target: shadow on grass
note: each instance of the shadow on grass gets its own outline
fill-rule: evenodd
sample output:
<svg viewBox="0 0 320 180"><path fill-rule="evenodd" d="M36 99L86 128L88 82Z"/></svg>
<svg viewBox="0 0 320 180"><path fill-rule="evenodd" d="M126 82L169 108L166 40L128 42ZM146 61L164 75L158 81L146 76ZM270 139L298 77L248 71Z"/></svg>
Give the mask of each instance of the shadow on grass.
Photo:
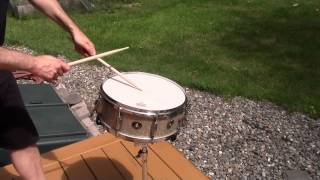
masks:
<svg viewBox="0 0 320 180"><path fill-rule="evenodd" d="M264 93L273 101L280 103L287 102L293 105L293 110L298 109L302 109L313 117L320 117L320 50L320 10L316 8L315 3L296 4L282 3L268 7L269 3L263 6L248 5L247 7L241 7L227 4L226 8L233 18L226 28L218 42L219 46L223 47L228 51L232 58L241 61L240 73L244 76L247 81L254 81L262 89L266 89ZM258 88L250 87L246 87L246 91L256 91ZM244 86L252 86L249 82ZM255 77L250 79L250 75Z"/></svg>

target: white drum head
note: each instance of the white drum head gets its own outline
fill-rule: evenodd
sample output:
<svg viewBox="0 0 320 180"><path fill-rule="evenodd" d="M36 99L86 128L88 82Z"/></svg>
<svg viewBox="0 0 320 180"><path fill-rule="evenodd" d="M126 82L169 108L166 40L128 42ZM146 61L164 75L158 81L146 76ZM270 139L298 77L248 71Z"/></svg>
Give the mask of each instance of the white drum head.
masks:
<svg viewBox="0 0 320 180"><path fill-rule="evenodd" d="M104 92L108 96L114 100L122 104L132 107L145 110L156 111L160 111L172 109L180 106L184 103L186 99L185 94L183 90L179 85L168 79L157 75L147 73L137 72L130 73L123 73L124 76L129 79L137 85L142 91L138 90L130 85L119 76L115 76L107 80L103 83L102 88Z"/></svg>

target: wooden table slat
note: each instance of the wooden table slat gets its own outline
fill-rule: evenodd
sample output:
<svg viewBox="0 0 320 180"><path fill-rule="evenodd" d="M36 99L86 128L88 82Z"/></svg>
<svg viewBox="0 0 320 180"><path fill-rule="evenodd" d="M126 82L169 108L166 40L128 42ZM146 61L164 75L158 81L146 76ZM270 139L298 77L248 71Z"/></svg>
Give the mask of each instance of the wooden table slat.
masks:
<svg viewBox="0 0 320 180"><path fill-rule="evenodd" d="M191 162L184 158L184 156L173 147L173 146L166 142L160 142L149 146L151 150L157 154L159 158L161 158L175 173L179 175L181 179L186 180L195 180L193 179L202 180L206 180L209 178L205 176L198 170L196 168Z"/></svg>
<svg viewBox="0 0 320 180"><path fill-rule="evenodd" d="M140 165L139 164L124 147L120 142L119 143L115 143L111 145L107 146L104 147L103 150L110 158L114 164L126 179L131 180L141 180L142 178L142 169ZM150 177L149 175L149 179L153 179Z"/></svg>
<svg viewBox="0 0 320 180"><path fill-rule="evenodd" d="M141 159L135 157L138 150L132 143L114 137L113 135L107 133L98 136L90 138L81 142L63 147L48 153L42 155L42 161L44 169L44 172L48 180L73 180L112 179L119 180L123 179L134 180L141 180L142 176ZM200 180L209 179L202 174L199 170L171 145L166 142L160 142L153 145L149 145L148 164L148 180L155 179L169 179ZM0 168L0 180L19 179L18 173L14 169L13 164Z"/></svg>
<svg viewBox="0 0 320 180"><path fill-rule="evenodd" d="M99 149L94 151L86 153L82 155L84 159L90 168L97 178L97 179L124 180L124 179L118 170L113 164L112 162L101 149Z"/></svg>
<svg viewBox="0 0 320 180"><path fill-rule="evenodd" d="M51 166L46 166L44 169L45 176L47 180L58 180L56 179L63 180L68 180L68 179L65 175L64 171L61 166L57 161L56 163L49 165Z"/></svg>
<svg viewBox="0 0 320 180"><path fill-rule="evenodd" d="M163 179L174 180L178 180L180 179L164 162L152 151L148 149L148 160L147 158L148 171L154 179ZM122 142L124 145L129 151L135 157L140 149L140 148L134 145L134 143L126 141L122 141ZM142 164L142 158L138 158L138 161L141 166Z"/></svg>
<svg viewBox="0 0 320 180"><path fill-rule="evenodd" d="M101 135L89 138L89 139L76 143L68 145L50 152L43 154L42 157L46 159L55 159L64 160L73 156L84 153L88 151L91 151L95 149L99 149L99 147L114 143L120 140L118 139L113 136L109 134L104 134L106 135ZM44 162L44 166L48 164L48 162Z"/></svg>
<svg viewBox="0 0 320 180"><path fill-rule="evenodd" d="M14 168L13 166L10 166L6 168L1 168L0 171L0 180L12 180L13 178L18 176L18 174Z"/></svg>
<svg viewBox="0 0 320 180"><path fill-rule="evenodd" d="M94 176L86 164L85 161L84 162L82 158L79 154L79 156L77 156L67 160L61 162L63 168L68 178L72 180L78 180L82 179L89 180L95 180L95 178Z"/></svg>

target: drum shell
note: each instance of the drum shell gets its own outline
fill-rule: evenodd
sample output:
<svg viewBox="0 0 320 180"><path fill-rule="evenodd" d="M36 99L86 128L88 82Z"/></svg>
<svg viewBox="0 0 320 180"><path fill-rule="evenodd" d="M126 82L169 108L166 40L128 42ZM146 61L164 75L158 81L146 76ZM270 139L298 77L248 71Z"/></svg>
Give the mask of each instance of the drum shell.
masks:
<svg viewBox="0 0 320 180"><path fill-rule="evenodd" d="M107 128L109 132L128 140L140 143L153 142L169 138L171 136L177 133L182 123L185 119L185 110L186 102L180 106L176 108L170 110L164 111L148 111L135 109L118 103L114 101L109 97L101 90L100 94L101 97L98 101L97 105L100 112L97 112L100 116L102 124Z"/></svg>

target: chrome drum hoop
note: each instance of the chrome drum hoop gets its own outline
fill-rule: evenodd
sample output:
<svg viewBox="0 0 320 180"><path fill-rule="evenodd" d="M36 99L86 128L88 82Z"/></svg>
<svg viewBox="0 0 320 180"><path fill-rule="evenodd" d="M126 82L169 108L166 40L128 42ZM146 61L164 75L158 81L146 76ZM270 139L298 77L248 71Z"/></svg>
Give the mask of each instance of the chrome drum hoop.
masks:
<svg viewBox="0 0 320 180"><path fill-rule="evenodd" d="M176 114L180 113L184 113L186 111L187 101L187 97L185 100L183 104L175 108L166 110L157 111L145 110L132 107L125 105L121 103L117 102L103 92L101 88L100 93L100 94L103 99L104 100L111 104L114 108L119 109L117 108L121 107L121 111L124 112L137 115L144 116L148 117L157 116L160 118L164 118L165 117L169 118Z"/></svg>
<svg viewBox="0 0 320 180"><path fill-rule="evenodd" d="M170 138L171 135L177 134L184 121L186 117L187 99L185 92L178 84L174 82L169 79L157 75L151 74L151 75L159 77L171 82L181 89L185 97L183 103L177 107L171 109L163 110L146 110L120 103L109 96L103 89L103 85L107 80L100 86L100 96L99 100L103 110L96 113L100 114L102 124L106 127L108 131L115 135L134 142L142 142L140 143L154 142ZM134 123L140 124L140 128L134 130ZM133 73L137 73L135 72L129 72L123 74ZM137 72L143 74L150 74L148 73Z"/></svg>

